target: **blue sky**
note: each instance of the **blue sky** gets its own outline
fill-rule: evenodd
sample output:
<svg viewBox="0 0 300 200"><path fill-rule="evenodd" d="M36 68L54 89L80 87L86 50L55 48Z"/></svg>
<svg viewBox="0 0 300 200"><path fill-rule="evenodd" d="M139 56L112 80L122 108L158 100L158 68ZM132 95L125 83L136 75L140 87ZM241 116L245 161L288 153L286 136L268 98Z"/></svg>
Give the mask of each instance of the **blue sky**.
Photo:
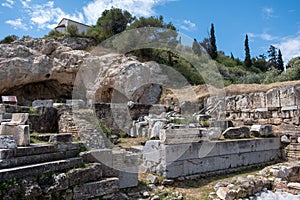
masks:
<svg viewBox="0 0 300 200"><path fill-rule="evenodd" d="M267 51L270 45L280 48L285 62L296 56L300 56L300 5L298 0L216 0L212 1L206 0L51 0L1 0L0 7L0 26L1 24L0 39L8 35L14 34L20 37L27 35L34 37L43 37L64 17L70 18L77 21L91 25L93 25L104 10L113 7L118 7L127 10L132 14L136 16L157 16L162 15L166 22L172 22L178 29L182 33L201 42L204 37L208 37L211 23L214 23L218 50L223 50L227 56L232 52L234 56L244 59L244 44L245 34L248 34L251 56L253 57L263 54L267 55Z"/></svg>

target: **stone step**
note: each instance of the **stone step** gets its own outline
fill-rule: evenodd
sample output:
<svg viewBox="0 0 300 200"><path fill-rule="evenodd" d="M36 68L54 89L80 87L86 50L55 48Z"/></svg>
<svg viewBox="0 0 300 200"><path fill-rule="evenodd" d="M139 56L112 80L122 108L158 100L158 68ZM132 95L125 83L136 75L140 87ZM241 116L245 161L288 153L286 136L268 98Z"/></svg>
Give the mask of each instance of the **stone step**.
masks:
<svg viewBox="0 0 300 200"><path fill-rule="evenodd" d="M52 139L53 141L53 138L56 138L57 142L72 142L72 133L62 133L58 134L42 134L34 135L36 134L31 134L30 137L38 140L41 141L47 142Z"/></svg>
<svg viewBox="0 0 300 200"><path fill-rule="evenodd" d="M118 191L119 191L119 178L113 177L111 178L106 178L98 181L81 184L75 186L74 191L73 199L77 200L85 199L94 198L105 195L114 193Z"/></svg>
<svg viewBox="0 0 300 200"><path fill-rule="evenodd" d="M69 143L67 144L60 144L56 145L46 144L35 144L28 147L23 147L15 149L0 149L0 169L26 165L39 163L53 161L58 160L75 157L79 155L80 151L84 148L82 143Z"/></svg>
<svg viewBox="0 0 300 200"><path fill-rule="evenodd" d="M28 176L32 176L44 173L51 172L61 171L73 168L81 164L83 164L83 160L80 158L71 158L67 159L48 162L35 164L17 167L6 169L0 169L0 182L7 180L9 180L15 178L23 178Z"/></svg>
<svg viewBox="0 0 300 200"><path fill-rule="evenodd" d="M66 151L84 149L84 143L80 142L72 142L74 143L60 144L56 144L38 143L34 143L30 144L30 146L23 147L19 147L16 149L0 149L0 159L7 159L15 157L19 157L44 154L51 153L53 153L62 151Z"/></svg>

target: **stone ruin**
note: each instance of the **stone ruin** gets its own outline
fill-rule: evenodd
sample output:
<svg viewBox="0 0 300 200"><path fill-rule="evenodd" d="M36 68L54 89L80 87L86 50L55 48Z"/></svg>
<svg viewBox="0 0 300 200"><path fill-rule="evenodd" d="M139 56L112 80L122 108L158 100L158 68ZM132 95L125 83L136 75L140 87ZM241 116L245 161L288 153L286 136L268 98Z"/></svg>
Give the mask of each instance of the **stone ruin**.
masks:
<svg viewBox="0 0 300 200"><path fill-rule="evenodd" d="M110 149L103 148L99 149L91 149L83 142L73 142L73 134L64 132L54 133L56 132L38 134L32 133L35 127L33 124L44 124L36 121L43 121L43 116L49 114L53 118L49 121L54 121L58 118L54 116L52 110L57 110L56 115L63 119L66 111L72 114L70 105L59 105L53 104L51 100L38 100L33 103L33 110L22 108L16 105L1 105L0 126L0 180L1 184L7 184L9 187L1 189L0 198L32 199L48 197L50 198L79 199L95 198L101 196L110 195L115 193L124 188L136 187L138 183L138 155L118 148ZM17 111L23 109L28 112L20 113L9 113L10 110ZM22 184L12 182L12 180L20 180ZM36 140L39 142L30 143L30 139Z"/></svg>
<svg viewBox="0 0 300 200"><path fill-rule="evenodd" d="M258 95L254 94L225 98L226 106L225 112L226 119L216 120L212 112L197 112L193 115L189 114L188 106L194 103L188 102L180 105L186 106L182 113L174 111L167 112L166 105L146 105L133 103L123 104L95 104L95 110L96 116L107 124L117 128L121 125L131 125L126 131L130 137L144 137L150 139L141 147L131 147L132 153L120 148L106 149L104 143L98 143L99 146L72 141L73 136L78 137L78 131L84 129L89 137L93 137L93 127L86 126L85 121L78 121L71 108L75 106L79 111L83 104L81 100L70 101L66 104L55 104L51 106L51 101L35 101L33 108L37 111L35 119L27 113L11 113L11 119L7 119L7 113L1 115L1 164L0 175L2 181L14 177L25 179L42 173L45 168L53 170L55 184L47 187L36 182L34 186L38 192L33 194L31 186L26 186L29 196L45 195L44 191L54 191L62 196L68 193L75 199L89 198L114 193L119 189L138 186L137 175L139 169L169 178L182 180L210 175L234 172L254 167L272 164L284 159L299 160L299 136L295 122L298 117L298 105L290 105L291 111L285 106L292 103L280 103L281 107L273 108L258 108L248 106L246 111L242 105L246 106L245 100ZM30 137L50 142L41 146L30 144L29 137L33 121L37 120L45 112L50 112L50 109L60 110L56 112L59 134L44 134ZM275 125L268 122L280 119L282 123L295 125L293 130L288 132L278 132L283 124ZM64 169L77 168L71 171L66 180ZM84 162L89 163L84 169L76 167ZM206 100L206 104L217 101L212 97ZM290 95L290 101L296 99L296 95ZM79 153L86 148L92 149L91 151ZM4 110L11 110L11 107L4 106ZM117 112L119 117L115 117L112 111ZM11 173L7 171L7 167L13 169ZM284 88L283 91L297 90ZM87 192L91 190L98 192L93 193ZM221 105L216 102L209 104ZM21 108L13 107L16 111ZM40 166L33 166L40 162ZM249 138L253 135L257 138ZM95 173L101 171L101 175ZM97 188L105 188L98 191ZM260 98L264 99L261 93ZM229 108L229 98L231 103Z"/></svg>

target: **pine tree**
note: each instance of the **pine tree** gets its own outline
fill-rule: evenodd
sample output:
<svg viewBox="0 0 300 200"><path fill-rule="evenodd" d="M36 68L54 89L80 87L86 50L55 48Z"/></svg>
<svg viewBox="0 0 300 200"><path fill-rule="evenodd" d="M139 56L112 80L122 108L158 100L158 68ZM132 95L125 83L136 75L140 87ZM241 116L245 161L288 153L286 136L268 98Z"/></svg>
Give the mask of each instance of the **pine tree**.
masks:
<svg viewBox="0 0 300 200"><path fill-rule="evenodd" d="M194 39L192 47L193 52L198 56L202 55L201 54L201 47L197 40L195 39Z"/></svg>
<svg viewBox="0 0 300 200"><path fill-rule="evenodd" d="M208 52L211 57L211 58L215 60L217 57L218 56L217 51L216 40L214 26L215 25L211 24L210 36L209 40L210 38L210 47Z"/></svg>
<svg viewBox="0 0 300 200"><path fill-rule="evenodd" d="M250 53L249 43L248 39L248 35L246 33L245 44L244 42L245 48L245 58L244 63L247 68L249 68L253 65L252 64Z"/></svg>
<svg viewBox="0 0 300 200"><path fill-rule="evenodd" d="M279 71L284 71L284 63L283 62L281 50L279 48L277 58L277 64L276 62L277 66L277 69L281 70Z"/></svg>

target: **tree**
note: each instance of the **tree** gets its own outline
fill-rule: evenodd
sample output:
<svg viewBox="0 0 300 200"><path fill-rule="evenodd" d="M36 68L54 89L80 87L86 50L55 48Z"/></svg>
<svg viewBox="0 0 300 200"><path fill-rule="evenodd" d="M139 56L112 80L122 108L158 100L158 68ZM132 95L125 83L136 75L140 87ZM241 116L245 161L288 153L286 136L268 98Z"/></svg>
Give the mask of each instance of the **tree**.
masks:
<svg viewBox="0 0 300 200"><path fill-rule="evenodd" d="M272 45L271 44L268 51L268 55L269 59L268 62L267 66L268 64L268 69L272 68L272 67L276 69L277 69L277 55L276 48Z"/></svg>
<svg viewBox="0 0 300 200"><path fill-rule="evenodd" d="M211 24L210 35L209 42L210 40L210 45L208 50L208 54L210 55L213 60L215 60L216 59L218 55L217 51L216 40L214 26L215 25Z"/></svg>
<svg viewBox="0 0 300 200"><path fill-rule="evenodd" d="M76 25L70 24L72 25L68 25L66 29L67 33L72 37L74 37L78 35L78 27Z"/></svg>
<svg viewBox="0 0 300 200"><path fill-rule="evenodd" d="M10 35L8 36L7 36L2 40L0 42L2 44L8 44L18 39L18 36L14 35Z"/></svg>
<svg viewBox="0 0 300 200"><path fill-rule="evenodd" d="M195 39L194 39L192 47L193 52L198 56L202 55L201 54L201 47L197 40Z"/></svg>
<svg viewBox="0 0 300 200"><path fill-rule="evenodd" d="M278 52L277 61L276 65L277 63L277 69L281 71L284 71L284 63L282 57L281 51L279 48Z"/></svg>
<svg viewBox="0 0 300 200"><path fill-rule="evenodd" d="M133 23L131 22L135 19L128 11L124 11L121 9L117 8L113 8L109 10L105 10L102 14L100 18L98 18L96 25L88 30L88 34L87 35L94 38L99 42L100 42L112 36L122 32L127 28L128 24Z"/></svg>
<svg viewBox="0 0 300 200"><path fill-rule="evenodd" d="M246 33L245 44L244 42L245 48L245 56L244 65L248 68L249 68L253 65L252 64L250 53L249 43L248 39L248 35Z"/></svg>

